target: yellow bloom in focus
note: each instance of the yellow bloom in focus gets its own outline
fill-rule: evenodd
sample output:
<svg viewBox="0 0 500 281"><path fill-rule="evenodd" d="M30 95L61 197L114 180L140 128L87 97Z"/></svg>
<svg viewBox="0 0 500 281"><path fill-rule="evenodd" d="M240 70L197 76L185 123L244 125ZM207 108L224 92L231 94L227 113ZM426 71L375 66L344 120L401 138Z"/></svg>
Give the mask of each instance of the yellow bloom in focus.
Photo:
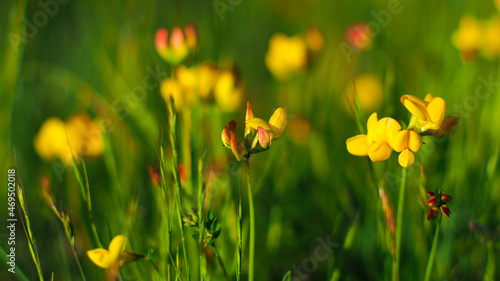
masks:
<svg viewBox="0 0 500 281"><path fill-rule="evenodd" d="M116 269L121 266L120 257L125 248L127 243L127 239L124 235L119 235L114 237L109 246L109 250L104 249L100 248L88 251L87 253L89 257L94 263L100 267L110 269Z"/></svg>
<svg viewBox="0 0 500 281"><path fill-rule="evenodd" d="M346 99L350 108L356 108L355 97L356 99L356 93L359 100L361 106L365 112L370 112L377 108L381 104L383 100L383 85L382 81L380 77L374 74L370 73L366 73L358 75L354 79L354 83L349 83L345 91Z"/></svg>
<svg viewBox="0 0 500 281"><path fill-rule="evenodd" d="M500 53L500 16L496 16L486 24L481 43L481 49L484 55L490 58L498 57Z"/></svg>
<svg viewBox="0 0 500 281"><path fill-rule="evenodd" d="M412 115L408 129L414 129L418 133L422 133L428 130L436 130L440 128L443 123L445 119L446 107L446 103L442 98L438 97L434 97L430 94L429 93L423 101L419 98L411 95L403 95L400 99L402 103L408 110Z"/></svg>
<svg viewBox="0 0 500 281"><path fill-rule="evenodd" d="M373 113L369 118L367 124L367 135L361 134L350 138L346 141L347 149L351 154L358 156L369 156L373 162L385 161L389 158L393 150L389 143L389 140L393 139L401 128L400 124L395 120L391 118L383 118L378 121L377 113Z"/></svg>
<svg viewBox="0 0 500 281"><path fill-rule="evenodd" d="M390 145L395 151L400 153L399 158L398 156L398 161L401 166L406 168L412 165L414 161L414 156L412 152L417 152L421 149L422 143L422 139L420 135L416 132L412 130L400 130L394 137L389 140Z"/></svg>
<svg viewBox="0 0 500 281"><path fill-rule="evenodd" d="M463 58L468 61L474 58L477 50L481 43L482 29L482 25L479 21L474 18L470 16L463 16L460 21L459 28L453 35L452 39L454 44L461 52Z"/></svg>
<svg viewBox="0 0 500 281"><path fill-rule="evenodd" d="M53 117L46 120L42 125L34 140L34 146L36 151L40 157L48 161L54 160L56 158L60 158L62 162L69 166L73 165L72 155L78 163L81 156L86 156L95 157L101 155L104 149L104 143L101 128L99 122L92 120L88 115L80 114L69 118L65 123L58 118Z"/></svg>
<svg viewBox="0 0 500 281"><path fill-rule="evenodd" d="M266 55L265 60L266 65L272 74L279 80L284 80L289 77L294 73L299 71L305 67L307 63L307 46L305 40L300 36L289 37L281 33L277 33L270 38L269 45L269 49Z"/></svg>
<svg viewBox="0 0 500 281"><path fill-rule="evenodd" d="M223 71L220 75L215 85L214 94L215 100L222 110L227 111L236 111L242 104L244 99L245 93L245 82L237 77L236 74L231 71Z"/></svg>
<svg viewBox="0 0 500 281"><path fill-rule="evenodd" d="M269 123L259 118L255 118L250 101L247 105L246 121L245 136L245 140L242 144L235 136L236 121L234 120L228 123L222 132L221 137L224 146L231 149L237 160L240 161L249 155L264 151L270 148L272 140L278 139L284 132L287 121L287 111L283 108L278 108L270 119Z"/></svg>

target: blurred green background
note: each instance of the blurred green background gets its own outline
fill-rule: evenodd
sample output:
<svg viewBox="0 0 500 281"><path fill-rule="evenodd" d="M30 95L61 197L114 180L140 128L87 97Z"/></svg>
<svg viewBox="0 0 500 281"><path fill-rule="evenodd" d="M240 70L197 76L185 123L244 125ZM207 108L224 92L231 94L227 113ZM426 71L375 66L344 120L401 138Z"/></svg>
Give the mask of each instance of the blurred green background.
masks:
<svg viewBox="0 0 500 281"><path fill-rule="evenodd" d="M403 280L422 280L433 238L435 221L426 221L419 190L420 162L425 169L428 190L443 189L455 198L450 204L451 218L444 218L432 280L500 280L498 241L486 238L499 231L500 174L497 164L500 146L500 86L499 60L479 56L465 63L451 39L463 15L468 14L480 19L490 19L498 13L494 1L399 1L401 8L375 36L370 50L359 52L346 59L341 48L345 31L352 23L376 21L373 14L388 9L388 1L242 1L220 17L212 1L69 1L57 4L57 11L33 31L29 27L43 8L37 1L2 1L0 33L5 40L0 47L0 68L2 184L6 183L7 168L15 167L24 187L42 269L47 280L54 272L54 280L80 280L80 274L61 225L41 197L40 177L47 174L51 180L54 197L73 212L77 252L87 280L103 280L106 273L87 258L86 251L96 248L85 229L78 184L71 167L67 170L60 161L46 162L35 153L33 140L43 122L53 116L65 119L75 113L84 112L95 118L109 118L115 128L108 135L112 156L86 160L96 223L105 245L124 228L128 229L131 251L145 255L150 248L156 252L163 234L158 226L161 216L157 206L158 190L152 186L147 165L157 165L161 130L166 143L167 122L165 106L159 87L148 91L145 100L128 104L128 115L122 119L109 105L122 99L154 68L169 76L172 68L155 52L154 35L158 28L194 23L199 33L199 51L184 63L190 66L209 60L226 67L236 66L246 85L246 99L252 102L256 115L266 120L279 105L288 109L289 125L285 134L269 151L255 156L251 168L256 214L256 280L279 280L291 269L295 280L390 280L392 264L384 236L385 226L383 215L377 208L380 200L373 185L383 178L388 180L386 188L395 213L400 170L395 154L386 162L374 163L375 183L367 158L349 155L344 140L359 133L354 116L346 107L344 90L358 74L373 73L383 80L383 101L376 108L379 117L389 116L408 123L410 115L398 100L404 93L423 97L428 93L443 97L448 105L448 114L461 117L461 123L455 135L441 139L424 138L424 147L408 172L402 245L401 274ZM230 273L234 277L236 236L235 213L239 185L245 190L242 163L236 163L230 151L220 146L220 133L226 123L234 119L238 122L238 132L242 131L246 107L232 113L222 112L213 104L208 107L195 107L203 119L201 128L193 128L192 163L195 172L198 157L205 150L209 167L216 166L213 177L224 176L206 202L220 219L223 231L216 243ZM323 32L325 47L311 59L306 69L287 81L276 81L267 68L264 59L272 35L279 32L289 35L304 34L309 26L316 26ZM22 227L17 225L16 264L31 281L37 277ZM319 244L318 237L338 244L326 261L318 261L314 271L298 274L292 267L302 268ZM150 263L139 261L122 267L122 280L153 280L156 276ZM290 133L290 123L300 117L311 131L298 139ZM214 257L210 262L212 280L223 280L222 273ZM196 202L196 195L186 193L182 208L187 212ZM1 222L6 222L6 188L1 188ZM243 195L243 230L248 231L247 200ZM1 263L0 280L16 280ZM470 221L477 221L485 228L478 233L469 228ZM494 82L479 95L475 91L485 80ZM133 214L126 214L131 202L138 199L138 206ZM6 249L7 230L2 229L2 247ZM247 275L246 248L244 254L243 281ZM193 234L187 229L187 240Z"/></svg>

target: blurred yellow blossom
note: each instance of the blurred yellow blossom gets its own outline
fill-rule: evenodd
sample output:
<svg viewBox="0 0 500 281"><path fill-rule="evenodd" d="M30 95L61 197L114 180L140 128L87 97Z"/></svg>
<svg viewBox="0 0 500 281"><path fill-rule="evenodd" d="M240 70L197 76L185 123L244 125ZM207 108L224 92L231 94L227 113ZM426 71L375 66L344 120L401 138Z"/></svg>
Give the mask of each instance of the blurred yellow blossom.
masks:
<svg viewBox="0 0 500 281"><path fill-rule="evenodd" d="M277 33L270 38L269 45L269 49L265 57L265 61L266 65L272 74L279 80L284 80L291 76L292 74L301 70L307 65L307 46L305 40L299 36L289 37L281 33Z"/></svg>
<svg viewBox="0 0 500 281"><path fill-rule="evenodd" d="M500 53L500 16L497 15L485 24L485 27L482 40L481 41L481 47L482 53L486 56L490 58L497 58Z"/></svg>
<svg viewBox="0 0 500 281"><path fill-rule="evenodd" d="M323 50L324 46L324 39L323 34L319 28L314 26L308 27L308 28L306 32L306 39L307 45L309 50L314 53L318 53Z"/></svg>
<svg viewBox="0 0 500 281"><path fill-rule="evenodd" d="M86 156L95 157L101 155L104 149L104 144L101 127L98 122L93 120L87 115L83 114L78 114L67 119L66 124L58 118L54 117L47 119L42 125L34 140L34 146L36 151L41 158L49 161L58 158L68 166L73 166L72 153L77 163L81 156Z"/></svg>
<svg viewBox="0 0 500 281"><path fill-rule="evenodd" d="M345 91L346 99L348 103L350 108L356 108L355 102L356 94L357 94L359 101L361 106L365 112L370 112L377 108L381 104L383 100L383 85L382 81L380 77L372 73L365 73L359 75L354 78L354 82L348 83Z"/></svg>
<svg viewBox="0 0 500 281"><path fill-rule="evenodd" d="M243 104L245 93L245 84L244 80L240 78L232 71L223 71L219 76L217 81L215 85L214 94L215 100L221 109L225 111L236 111Z"/></svg>
<svg viewBox="0 0 500 281"><path fill-rule="evenodd" d="M461 52L462 58L467 61L471 60L474 58L481 43L482 29L482 24L478 20L471 16L463 16L460 21L459 28L453 35L452 39L454 44Z"/></svg>

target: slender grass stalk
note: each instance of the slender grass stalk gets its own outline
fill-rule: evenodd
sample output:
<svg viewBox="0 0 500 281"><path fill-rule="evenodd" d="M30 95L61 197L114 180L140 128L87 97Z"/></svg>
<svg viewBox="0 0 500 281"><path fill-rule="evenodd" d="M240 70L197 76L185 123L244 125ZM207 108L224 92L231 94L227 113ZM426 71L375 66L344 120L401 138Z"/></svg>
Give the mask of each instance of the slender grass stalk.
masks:
<svg viewBox="0 0 500 281"><path fill-rule="evenodd" d="M403 218L404 198L406 180L407 168L402 167L402 177L400 185L399 197L398 202L397 218L396 227L396 242L395 259L393 269L393 280L399 280L400 260L401 243Z"/></svg>
<svg viewBox="0 0 500 281"><path fill-rule="evenodd" d="M182 218L181 203L181 185L179 172L178 165L178 153L176 145L176 116L174 112L173 106L173 102L171 99L167 104L168 111L170 132L169 135L171 144L172 152L172 166L175 185L176 189L177 209L177 215L179 228L181 236L182 246L184 255L184 259L186 270L187 279L191 281L190 276L189 263L187 257L187 252L185 239L184 234Z"/></svg>
<svg viewBox="0 0 500 281"><path fill-rule="evenodd" d="M238 200L237 221L237 235L238 239L237 243L237 254L236 258L237 266L236 273L237 281L241 281L242 257L242 223L241 225L242 218L241 213L242 207L241 209L242 193L241 182L240 180L239 189Z"/></svg>
<svg viewBox="0 0 500 281"><path fill-rule="evenodd" d="M198 239L199 239L198 243L199 247L199 256L200 262L199 266L200 276L200 280L204 280L205 249L203 244L204 230L204 214L203 210L205 195L205 191L203 187L204 186L203 167L203 156L200 156L198 163L198 207L199 229L199 235Z"/></svg>
<svg viewBox="0 0 500 281"><path fill-rule="evenodd" d="M168 199L166 195L166 189L167 187L165 175L166 160L164 154L163 143L160 143L160 163L161 185L161 189L163 204L162 212L165 225L166 229L167 229L166 234L166 247L167 251L166 255L170 255L171 231L170 224L168 203ZM166 264L167 280L170 280L170 263L167 262Z"/></svg>
<svg viewBox="0 0 500 281"><path fill-rule="evenodd" d="M246 156L245 161L245 167L247 183L248 197L249 202L250 222L250 231L249 254L249 281L253 281L254 265L255 242L255 216L253 200L253 195L251 186L250 181L250 177L249 160Z"/></svg>
<svg viewBox="0 0 500 281"><path fill-rule="evenodd" d="M231 281L231 280L228 274L223 261L218 250L214 244L213 247L212 247L217 257L219 263L223 271L225 277L227 281Z"/></svg>
<svg viewBox="0 0 500 281"><path fill-rule="evenodd" d="M425 273L425 277L424 279L425 281L429 281L432 272L432 268L434 264L434 260L436 255L438 242L439 239L440 225L442 217L443 216L439 216L439 218L437 222L435 233L433 240L431 251L429 256Z"/></svg>

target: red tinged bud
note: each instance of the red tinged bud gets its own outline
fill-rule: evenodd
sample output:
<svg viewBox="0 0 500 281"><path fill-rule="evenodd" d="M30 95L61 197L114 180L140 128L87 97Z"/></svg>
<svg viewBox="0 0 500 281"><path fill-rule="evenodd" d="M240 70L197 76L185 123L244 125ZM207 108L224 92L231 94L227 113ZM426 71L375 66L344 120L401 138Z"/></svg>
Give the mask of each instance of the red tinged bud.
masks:
<svg viewBox="0 0 500 281"><path fill-rule="evenodd" d="M426 204L429 206L433 207L437 205L438 205L439 201L438 197L436 196L434 196L432 197L426 201Z"/></svg>
<svg viewBox="0 0 500 281"><path fill-rule="evenodd" d="M451 213L451 212L447 205L443 205L441 208L441 211L444 216L449 217Z"/></svg>
<svg viewBox="0 0 500 281"><path fill-rule="evenodd" d="M430 197L436 196L435 195L435 193L430 191L426 191L426 194Z"/></svg>
<svg viewBox="0 0 500 281"><path fill-rule="evenodd" d="M432 220L436 218L438 213L438 209L436 208L433 208L429 209L429 210L427 214L427 220Z"/></svg>
<svg viewBox="0 0 500 281"><path fill-rule="evenodd" d="M452 196L443 193L442 195L441 193L441 200L445 202L446 203L452 200Z"/></svg>
<svg viewBox="0 0 500 281"><path fill-rule="evenodd" d="M155 187L160 187L161 185L161 173L159 167L149 165L151 166L148 167L148 171L152 182Z"/></svg>

